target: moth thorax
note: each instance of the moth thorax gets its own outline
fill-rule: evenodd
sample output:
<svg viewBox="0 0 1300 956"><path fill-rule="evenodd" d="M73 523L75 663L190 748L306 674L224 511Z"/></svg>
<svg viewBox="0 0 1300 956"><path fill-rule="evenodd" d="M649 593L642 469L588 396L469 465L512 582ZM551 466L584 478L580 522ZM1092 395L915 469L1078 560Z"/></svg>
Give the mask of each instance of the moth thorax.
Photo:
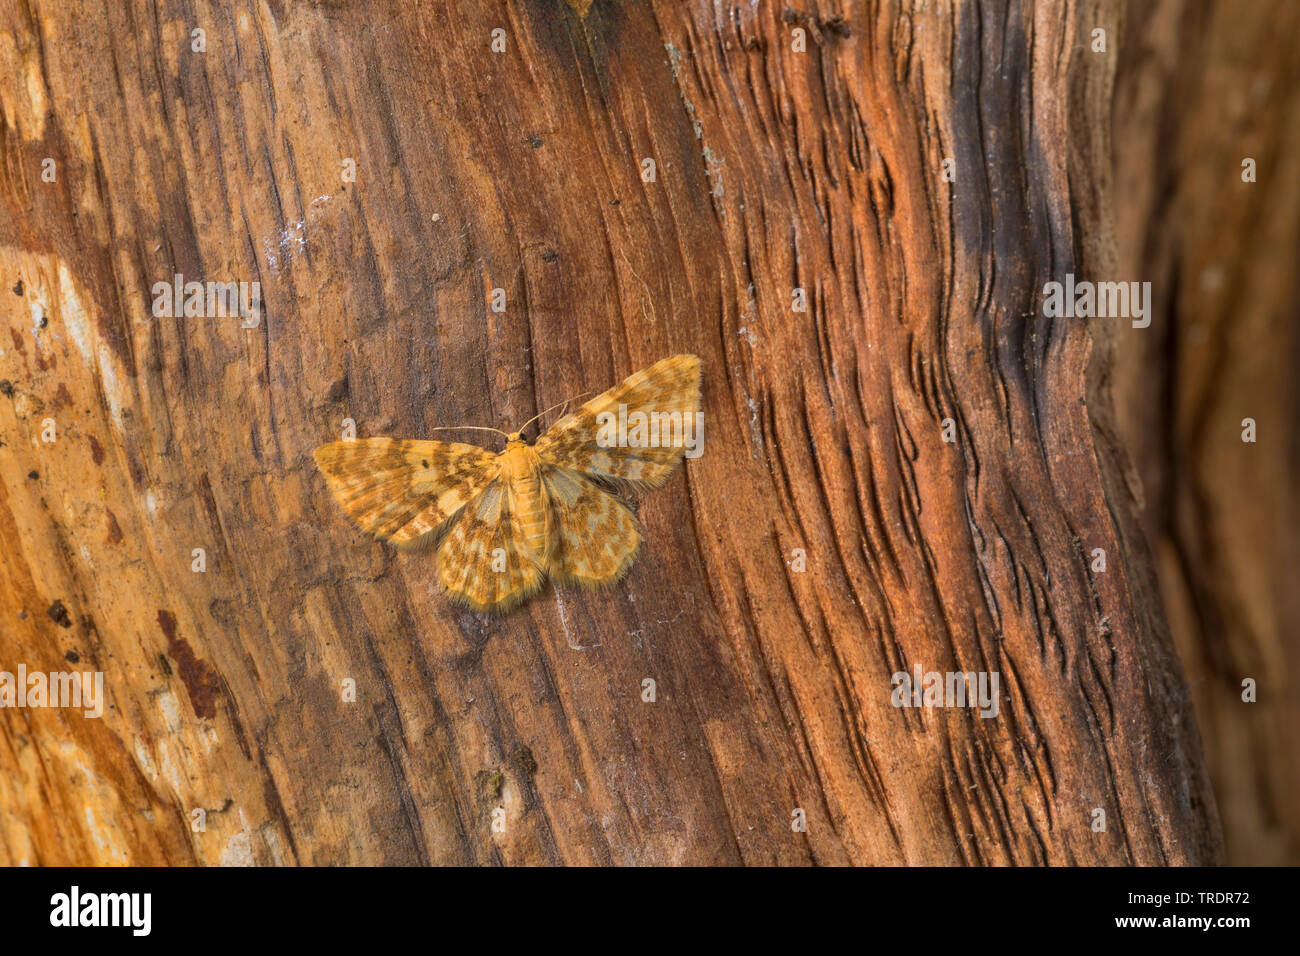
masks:
<svg viewBox="0 0 1300 956"><path fill-rule="evenodd" d="M520 440L516 440L512 438L505 449L501 454L502 470L502 476L509 481L518 480L531 475L536 471L539 463L537 454L533 448Z"/></svg>

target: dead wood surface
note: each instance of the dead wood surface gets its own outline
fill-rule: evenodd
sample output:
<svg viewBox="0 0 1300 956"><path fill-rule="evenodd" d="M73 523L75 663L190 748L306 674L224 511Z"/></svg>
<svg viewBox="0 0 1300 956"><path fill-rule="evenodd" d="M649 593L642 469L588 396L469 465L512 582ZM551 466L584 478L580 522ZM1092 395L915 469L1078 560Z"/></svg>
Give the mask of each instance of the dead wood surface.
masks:
<svg viewBox="0 0 1300 956"><path fill-rule="evenodd" d="M59 710L0 710L0 863L380 863L1187 864L1221 859L1217 816L1192 712L1117 452L1118 430L1097 377L1090 324L1040 314L1043 282L1113 268L1110 114L1122 9L1117 3L766 3L102 4L7 0L0 8L0 279L7 341L0 342L0 667L102 669L111 703L102 721ZM706 453L636 505L647 543L627 581L608 593L550 589L502 621L455 609L438 591L432 558L397 553L356 533L330 498L309 454L354 418L360 434L426 437L439 424L507 425L682 350L705 362ZM222 319L152 317L150 287L177 273L193 279L260 281L265 315L256 330ZM1004 693L999 716L890 706L892 672L998 671ZM1106 55L1088 50L1095 24L1115 38ZM793 288L807 289L808 312L791 311ZM496 287L507 290L505 314L487 308ZM40 442L43 419L57 420L57 442ZM193 809L207 809L206 833L190 830ZM494 28L506 30L506 53L489 51ZM1088 569L1096 548L1109 555L1105 574Z"/></svg>
<svg viewBox="0 0 1300 956"><path fill-rule="evenodd" d="M1143 526L1155 552L1164 601L1194 698L1222 817L1228 863L1263 865L1300 865L1300 508L1300 449L1294 424L1300 420L1300 319L1296 262L1300 238L1300 12L1296 4L1163 1L1133 7L1119 69L1115 105L1116 211L1120 272L1149 279L1162 290L1150 336L1134 330L1116 349L1111 378L1120 434L1144 493ZM1244 703L1242 682L1249 677L1257 684L1257 701ZM1242 442L1244 418L1256 422L1256 442ZM1242 161L1255 160L1255 182L1242 182Z"/></svg>

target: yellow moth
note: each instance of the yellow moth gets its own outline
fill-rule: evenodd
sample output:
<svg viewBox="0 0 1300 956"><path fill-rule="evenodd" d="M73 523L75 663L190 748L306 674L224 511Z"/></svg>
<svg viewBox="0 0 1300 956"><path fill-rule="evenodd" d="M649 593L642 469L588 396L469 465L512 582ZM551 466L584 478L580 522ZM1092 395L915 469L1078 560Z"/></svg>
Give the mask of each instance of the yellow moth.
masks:
<svg viewBox="0 0 1300 956"><path fill-rule="evenodd" d="M637 372L571 414L564 415L530 446L517 431L506 435L507 447L499 453L465 443L379 438L333 442L316 448L314 458L342 507L363 530L401 547L436 541L439 580L452 597L479 611L504 612L538 591L547 575L559 582L598 585L614 583L631 567L642 537L627 506L600 486L646 488L661 486L699 433L700 361L694 355L676 355ZM656 423L653 429L636 428L649 419Z"/></svg>

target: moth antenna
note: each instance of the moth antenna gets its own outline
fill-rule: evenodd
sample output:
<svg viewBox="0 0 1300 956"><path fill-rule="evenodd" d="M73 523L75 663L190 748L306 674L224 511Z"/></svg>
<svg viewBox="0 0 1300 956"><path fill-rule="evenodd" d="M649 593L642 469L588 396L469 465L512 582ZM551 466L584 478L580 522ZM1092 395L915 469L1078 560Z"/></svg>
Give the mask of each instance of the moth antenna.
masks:
<svg viewBox="0 0 1300 956"><path fill-rule="evenodd" d="M527 421L518 429L521 433L530 424L554 409L561 406L566 406L571 402L592 393L589 391L581 394L573 398L567 399L548 408Z"/></svg>
<svg viewBox="0 0 1300 956"><path fill-rule="evenodd" d="M504 432L498 429L480 426L440 426L429 429L433 431L444 430L480 430L493 432L508 438L509 436Z"/></svg>

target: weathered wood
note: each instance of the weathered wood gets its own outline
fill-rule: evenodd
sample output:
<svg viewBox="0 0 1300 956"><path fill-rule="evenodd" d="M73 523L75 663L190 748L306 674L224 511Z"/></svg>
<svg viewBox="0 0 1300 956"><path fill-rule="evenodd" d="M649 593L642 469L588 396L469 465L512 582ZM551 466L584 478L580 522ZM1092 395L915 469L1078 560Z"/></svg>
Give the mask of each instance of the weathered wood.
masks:
<svg viewBox="0 0 1300 956"><path fill-rule="evenodd" d="M1300 339L1296 308L1295 252L1300 246L1300 96L1300 10L1292 3L1166 2L1136 5L1128 26L1116 93L1116 154L1117 234L1121 273L1147 278L1163 291L1152 328L1128 336L1116 350L1112 377L1119 429L1145 493L1144 527L1153 545L1170 622L1190 681L1222 816L1229 863L1300 865L1300 591L1294 584L1300 556L1300 453L1294 437L1300 401L1294 382ZM1245 678L1257 682L1258 702L1242 702ZM1256 421L1257 441L1243 443L1243 419ZM1243 181L1245 159L1255 160L1254 182Z"/></svg>
<svg viewBox="0 0 1300 956"><path fill-rule="evenodd" d="M5 295L0 411L0 664L104 670L111 707L99 722L62 710L0 711L0 861L46 863L1206 863L1220 859L1219 829L1192 715L1116 456L1119 444L1090 350L1106 329L1041 315L1043 282L1112 267L1108 125L1116 54L1088 50L1094 24L1119 34L1118 4L930 3L824 5L639 3L108 5L94 15L51 0L3 9L0 149L0 277L23 292ZM677 351L705 361L706 453L637 505L648 543L626 582L608 593L549 589L504 620L459 611L438 593L432 558L397 553L356 533L331 501L309 453L354 418L362 435L427 436L437 424L507 425ZM152 285L174 276L261 282L263 321L152 317ZM999 716L891 706L892 673L996 670L1003 692ZM190 831L193 809L208 808L206 833ZM1095 548L1110 555L1104 575L1088 569ZM192 548L206 548L207 572L191 571ZM44 418L57 421L57 442L39 441ZM489 310L492 289L506 290L506 312ZM191 52L192 29L206 30L206 53ZM357 703L341 702L343 679L356 680ZM791 310L795 287L807 290L808 312Z"/></svg>

